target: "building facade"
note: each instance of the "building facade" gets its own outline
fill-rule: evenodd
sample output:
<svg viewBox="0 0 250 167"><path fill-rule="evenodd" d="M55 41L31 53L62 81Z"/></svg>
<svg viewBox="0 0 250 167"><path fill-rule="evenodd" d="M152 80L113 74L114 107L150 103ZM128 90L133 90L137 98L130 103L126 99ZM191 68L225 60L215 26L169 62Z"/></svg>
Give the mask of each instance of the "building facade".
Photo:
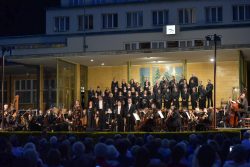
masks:
<svg viewBox="0 0 250 167"><path fill-rule="evenodd" d="M51 105L70 108L72 100L81 98L81 87L85 89L99 86L103 89L109 87L113 77L120 81L124 79L128 80L132 78L139 82L143 82L144 78L149 78L153 83L163 76L177 76L184 75L187 79L194 73L205 85L208 79L213 80L214 73L213 68L214 63L209 61L214 58L214 42L208 40L206 36L216 34L220 37L217 41L218 50L217 55L217 106L220 106L220 102L234 95L233 91L247 86L247 63L250 57L250 38L247 37L250 32L250 2L246 0L180 0L176 1L166 0L98 0L93 1L87 0L61 0L61 7L46 9L46 34L33 36L11 37L0 38L0 45L4 47L13 47L12 56L5 56L12 64L6 67L6 102L10 102L14 95L19 94L23 108L32 107L47 108Z"/></svg>

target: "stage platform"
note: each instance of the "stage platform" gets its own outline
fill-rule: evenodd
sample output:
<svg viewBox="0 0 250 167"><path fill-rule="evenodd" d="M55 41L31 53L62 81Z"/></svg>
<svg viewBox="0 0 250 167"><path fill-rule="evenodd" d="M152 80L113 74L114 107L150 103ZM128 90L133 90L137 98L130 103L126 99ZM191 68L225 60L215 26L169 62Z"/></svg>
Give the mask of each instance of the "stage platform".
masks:
<svg viewBox="0 0 250 167"><path fill-rule="evenodd" d="M37 137L45 137L47 138L51 136L56 136L60 138L69 137L69 136L73 136L79 139L83 139L87 137L90 137L94 139L94 140L98 140L100 137L111 138L118 134L119 134L124 137L131 134L137 136L144 137L151 134L155 137L161 138L174 139L178 141L184 140L188 140L190 134L201 134L208 137L212 135L213 136L217 134L223 134L224 136L238 140L242 139L243 133L248 130L250 130L249 128L219 128L209 131L193 131L171 132L115 132L99 131L85 132L87 131L82 132L70 131L58 131L54 132L50 131L0 131L0 137L9 137L13 135L15 135L22 139L20 140L26 141L30 136Z"/></svg>

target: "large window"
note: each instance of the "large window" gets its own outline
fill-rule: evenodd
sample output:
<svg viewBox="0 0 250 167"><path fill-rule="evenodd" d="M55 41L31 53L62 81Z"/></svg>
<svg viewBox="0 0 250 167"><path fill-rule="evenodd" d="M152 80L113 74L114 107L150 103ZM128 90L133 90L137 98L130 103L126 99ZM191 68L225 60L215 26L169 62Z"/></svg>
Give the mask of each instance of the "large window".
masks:
<svg viewBox="0 0 250 167"><path fill-rule="evenodd" d="M103 29L108 29L117 28L118 26L118 14L103 14L102 17L103 25Z"/></svg>
<svg viewBox="0 0 250 167"><path fill-rule="evenodd" d="M37 85L36 80L16 80L15 83L15 94L18 95L19 95L19 100L20 98L19 103L22 104L27 104L36 103L36 98L37 96L36 91L36 87Z"/></svg>
<svg viewBox="0 0 250 167"><path fill-rule="evenodd" d="M55 26L54 31L57 32L62 32L69 31L69 17L65 16L60 16L62 17L55 17Z"/></svg>
<svg viewBox="0 0 250 167"><path fill-rule="evenodd" d="M162 49L166 48L166 42L164 41L155 41L151 42L151 48L154 49Z"/></svg>
<svg viewBox="0 0 250 167"><path fill-rule="evenodd" d="M218 23L223 21L223 12L222 7L207 7L205 8L205 12L206 22L209 23Z"/></svg>
<svg viewBox="0 0 250 167"><path fill-rule="evenodd" d="M233 21L249 21L250 19L250 4L246 4L248 5L234 5L233 8Z"/></svg>
<svg viewBox="0 0 250 167"><path fill-rule="evenodd" d="M49 79L51 80L44 80L44 102L46 102L47 106L45 107L50 107L54 105L56 102L56 83L54 79Z"/></svg>
<svg viewBox="0 0 250 167"><path fill-rule="evenodd" d="M137 12L128 12L127 15L127 27L142 27L143 25L143 12L141 11Z"/></svg>
<svg viewBox="0 0 250 167"><path fill-rule="evenodd" d="M84 29L87 30L92 30L93 28L93 15L84 15L86 16L81 15L79 16L78 17L78 29L79 31L83 31Z"/></svg>
<svg viewBox="0 0 250 167"><path fill-rule="evenodd" d="M196 22L196 18L195 9L191 8L182 8L184 9L180 9L178 10L179 24L192 24Z"/></svg>
<svg viewBox="0 0 250 167"><path fill-rule="evenodd" d="M167 25L169 21L169 15L167 10L161 10L157 11L153 11L152 13L153 23L154 26L158 26Z"/></svg>
<svg viewBox="0 0 250 167"><path fill-rule="evenodd" d="M126 50L135 50L139 49L139 47L138 42L134 42L130 43L125 43L124 48Z"/></svg>

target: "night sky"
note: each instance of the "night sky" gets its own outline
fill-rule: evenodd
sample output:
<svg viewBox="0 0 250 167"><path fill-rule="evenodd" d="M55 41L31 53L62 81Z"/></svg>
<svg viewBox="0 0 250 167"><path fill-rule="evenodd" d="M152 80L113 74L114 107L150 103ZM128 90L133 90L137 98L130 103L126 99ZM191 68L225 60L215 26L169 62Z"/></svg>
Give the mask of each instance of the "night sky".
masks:
<svg viewBox="0 0 250 167"><path fill-rule="evenodd" d="M46 8L59 6L60 2L60 0L0 0L0 35L1 37L6 36L29 35L40 34L44 34L45 30Z"/></svg>

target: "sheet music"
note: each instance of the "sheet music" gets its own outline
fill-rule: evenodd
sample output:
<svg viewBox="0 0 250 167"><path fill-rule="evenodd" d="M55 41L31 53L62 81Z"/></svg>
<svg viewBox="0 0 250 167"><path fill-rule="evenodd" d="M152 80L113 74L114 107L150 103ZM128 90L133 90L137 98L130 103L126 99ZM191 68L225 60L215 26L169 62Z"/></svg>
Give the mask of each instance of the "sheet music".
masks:
<svg viewBox="0 0 250 167"><path fill-rule="evenodd" d="M138 114L137 113L133 113L133 115L136 120L136 121L140 121L140 118Z"/></svg>
<svg viewBox="0 0 250 167"><path fill-rule="evenodd" d="M163 112L159 110L158 113L161 119L162 118L163 120L164 117L162 113Z"/></svg>

